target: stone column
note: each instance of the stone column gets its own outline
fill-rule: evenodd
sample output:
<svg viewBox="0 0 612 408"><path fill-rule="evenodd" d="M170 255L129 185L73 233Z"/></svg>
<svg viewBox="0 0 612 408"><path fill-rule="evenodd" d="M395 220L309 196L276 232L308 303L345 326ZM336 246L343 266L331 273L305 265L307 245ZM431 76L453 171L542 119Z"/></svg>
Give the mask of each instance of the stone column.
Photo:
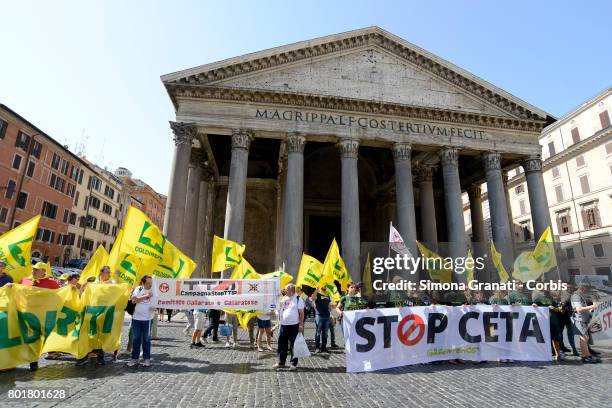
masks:
<svg viewBox="0 0 612 408"><path fill-rule="evenodd" d="M487 189L490 213L492 236L496 249L502 256L502 260L507 270L511 270L512 264L514 260L512 240L508 216L507 203L501 169L501 155L497 152L489 152L483 154L483 165L485 170L487 183Z"/></svg>
<svg viewBox="0 0 612 408"><path fill-rule="evenodd" d="M360 258L360 222L359 199L358 170L358 155L359 141L355 139L341 139L337 145L341 158L341 232L342 256L352 280L357 281L361 281Z"/></svg>
<svg viewBox="0 0 612 408"><path fill-rule="evenodd" d="M285 271L295 277L297 276L303 248L303 205L304 167L304 149L306 141L305 137L297 133L291 133L287 135L287 175L284 192L284 212L283 235L283 261L285 265Z"/></svg>
<svg viewBox="0 0 612 408"><path fill-rule="evenodd" d="M197 233L198 226L197 222L198 218L198 211L200 195L200 185L202 181L202 170L198 163L189 163L187 190L187 194L183 224L182 238L180 243L182 251L191 258L195 258L195 249L198 238Z"/></svg>
<svg viewBox="0 0 612 408"><path fill-rule="evenodd" d="M453 258L465 257L467 254L467 247L465 237L465 227L458 165L459 154L458 149L451 147L445 147L440 152L440 157L442 168L444 187L444 195L449 245L448 255ZM453 280L459 282L466 282L466 277L465 273L459 274L453 273Z"/></svg>
<svg viewBox="0 0 612 408"><path fill-rule="evenodd" d="M508 187L508 172L502 169L502 178L504 185L504 191L506 199L506 205L508 213L509 224L510 228L510 234L512 242L512 248L513 250L512 255L514 260L516 257L516 245L514 225L511 205L510 201L510 197Z"/></svg>
<svg viewBox="0 0 612 408"><path fill-rule="evenodd" d="M186 200L187 190L188 168L190 158L192 141L196 134L196 126L192 124L173 122L169 122L174 133L175 151L174 149L173 161L165 213L163 231L167 238L176 245L180 245L181 241Z"/></svg>
<svg viewBox="0 0 612 408"><path fill-rule="evenodd" d="M419 195L422 231L422 241L431 250L436 251L438 243L437 228L435 209L435 203L433 185L433 172L434 168L431 166L419 166L417 169L417 177L419 185Z"/></svg>
<svg viewBox="0 0 612 408"><path fill-rule="evenodd" d="M488 239L485 233L485 228L482 204L481 188L479 184L473 184L468 190L472 227L472 242L482 244L487 243Z"/></svg>
<svg viewBox="0 0 612 408"><path fill-rule="evenodd" d="M228 184L224 232L224 238L242 244L244 239L244 229L247 175L248 157L250 145L253 138L250 132L242 129L233 129L231 144L231 160Z"/></svg>
<svg viewBox="0 0 612 408"><path fill-rule="evenodd" d="M396 196L397 210L397 217L398 223L397 228L405 243L413 256L417 255L416 236L416 226L414 202L413 183L411 164L411 144L403 142L394 143L393 150L395 169Z"/></svg>
<svg viewBox="0 0 612 408"><path fill-rule="evenodd" d="M552 225L549 210L542 173L542 159L538 156L529 156L522 164L525 172L533 226L534 228L534 238L536 242L547 228Z"/></svg>
<svg viewBox="0 0 612 408"><path fill-rule="evenodd" d="M211 267L211 262L213 239L213 230L216 202L216 183L212 174L208 182L208 195L207 200L206 225L204 234L203 267L203 277L208 278L212 278Z"/></svg>
<svg viewBox="0 0 612 408"><path fill-rule="evenodd" d="M199 192L197 215L195 251L193 259L198 265L196 271L196 276L204 277L204 258L206 239L208 204L209 194L208 190L209 184L209 175L203 177L200 183ZM187 223L188 219L186 217L185 222Z"/></svg>

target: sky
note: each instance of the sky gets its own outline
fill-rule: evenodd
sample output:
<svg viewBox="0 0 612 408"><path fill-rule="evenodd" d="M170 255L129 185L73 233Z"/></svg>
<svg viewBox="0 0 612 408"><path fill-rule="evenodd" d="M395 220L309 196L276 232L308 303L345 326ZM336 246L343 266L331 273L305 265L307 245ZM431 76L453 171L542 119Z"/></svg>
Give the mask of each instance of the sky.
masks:
<svg viewBox="0 0 612 408"><path fill-rule="evenodd" d="M174 120L174 109L160 80L161 75L272 47L365 27L376 25L439 56L555 116L561 116L612 84L611 24L612 2L538 1L433 1L225 1L13 1L2 3L0 11L0 101L75 152L82 152L92 161L111 170L122 165L160 192L167 193L173 150L172 134L167 121Z"/></svg>

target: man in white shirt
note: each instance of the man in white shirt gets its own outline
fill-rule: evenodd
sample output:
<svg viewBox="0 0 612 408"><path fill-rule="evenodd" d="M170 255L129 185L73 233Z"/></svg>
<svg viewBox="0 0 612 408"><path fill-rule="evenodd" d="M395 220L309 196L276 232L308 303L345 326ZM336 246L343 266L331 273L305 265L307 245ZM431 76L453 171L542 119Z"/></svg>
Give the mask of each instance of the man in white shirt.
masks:
<svg viewBox="0 0 612 408"><path fill-rule="evenodd" d="M138 364L141 344L143 349L143 361L142 365L146 367L150 366L150 356L151 348L150 327L153 301L152 283L152 277L146 274L142 279L140 285L132 293L131 301L136 304L132 318L133 342L131 356L131 360L126 364L131 367Z"/></svg>
<svg viewBox="0 0 612 408"><path fill-rule="evenodd" d="M274 369L286 368L286 361L288 352L293 349L294 342L298 334L303 332L304 324L304 301L296 293L296 289L294 284L288 284L285 289L286 296L281 299L279 310L279 321L280 329L278 341L278 363L273 366ZM297 371L298 358L292 358L291 363L290 371Z"/></svg>

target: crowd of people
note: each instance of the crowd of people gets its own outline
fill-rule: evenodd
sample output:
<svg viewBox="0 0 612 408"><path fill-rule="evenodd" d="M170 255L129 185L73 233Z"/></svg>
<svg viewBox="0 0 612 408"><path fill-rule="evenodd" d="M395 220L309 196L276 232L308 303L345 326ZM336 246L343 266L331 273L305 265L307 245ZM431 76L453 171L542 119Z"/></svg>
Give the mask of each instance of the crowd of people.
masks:
<svg viewBox="0 0 612 408"><path fill-rule="evenodd" d="M584 363L600 363L599 353L592 349L592 340L588 327L597 299L589 295L587 286L569 287L567 291L558 292L544 291L530 291L519 284L517 290L509 292L497 291L490 294L478 291L452 292L389 291L385 292L376 292L371 296L365 296L359 283L350 282L337 304L326 288L301 288L289 283L283 290L278 312L261 312L247 323L249 345L259 353L273 352L271 338L278 332L275 369L297 370L298 360L292 355L293 345L298 335L304 331L304 324L307 318L314 315L315 330L314 341L316 353L328 353L336 347L336 326L340 324L344 311L390 307L444 305L453 306L486 304L495 305L516 305L549 307L550 313L550 329L553 355L556 361L564 361L569 353L580 357ZM174 311L156 309L153 305L152 276L143 276L137 287L131 292L126 310L131 316L127 350L131 358L126 364L131 367L138 365L151 366L151 340L157 338L157 323L166 313L170 322ZM184 310L188 323L183 332L190 337L190 348L204 348L208 342L220 342L220 337L225 337L225 348L235 348L238 343L238 319L236 314L215 309ZM48 264L40 263L34 265L32 275L22 280L20 284L54 289L69 285L82 294L89 283L113 284L110 267L105 266L100 269L98 276L89 278L83 285L79 284L79 274L63 275L57 280L53 278ZM76 366L84 366L92 356L98 365L105 365L105 352L98 348L77 361ZM10 275L4 273L4 264L0 261L0 286L13 285ZM58 358L62 353L48 353L47 359ZM38 361L30 363L30 370L38 370ZM569 348L564 343L564 332L568 340ZM111 358L117 359L118 349ZM462 363L459 359L450 363ZM575 336L580 340L575 344Z"/></svg>

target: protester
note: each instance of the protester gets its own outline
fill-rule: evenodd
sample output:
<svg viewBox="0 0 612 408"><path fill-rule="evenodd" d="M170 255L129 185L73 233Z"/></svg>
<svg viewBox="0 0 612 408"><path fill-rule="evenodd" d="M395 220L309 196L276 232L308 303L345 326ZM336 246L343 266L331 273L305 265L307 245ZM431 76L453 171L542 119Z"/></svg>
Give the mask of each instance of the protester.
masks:
<svg viewBox="0 0 612 408"><path fill-rule="evenodd" d="M133 339L131 358L127 365L131 367L139 363L140 350L142 345L143 355L143 361L142 365L146 367L150 366L151 341L150 336L150 321L155 319L154 315L155 311L151 306L152 304L153 292L151 291L152 283L152 277L146 274L141 280L140 285L132 291L131 301L135 303L135 309L132 317Z"/></svg>
<svg viewBox="0 0 612 408"><path fill-rule="evenodd" d="M218 337L218 333L219 323L221 315L221 310L217 309L209 309L208 315L209 323L208 327L202 336L204 343L206 343L208 337L212 334L212 341L217 342L219 341Z"/></svg>
<svg viewBox="0 0 612 408"><path fill-rule="evenodd" d="M489 304L494 305L509 305L508 300L506 296L505 291L501 290L495 290L493 294L489 299Z"/></svg>
<svg viewBox="0 0 612 408"><path fill-rule="evenodd" d="M508 295L508 305L520 305L527 306L532 304L530 292L525 286L523 282L518 281L516 286L518 290L511 291Z"/></svg>
<svg viewBox="0 0 612 408"><path fill-rule="evenodd" d="M257 316L257 320L256 320L258 328L257 339L257 346L258 352L263 352L262 346L261 342L265 332L266 338L266 348L268 351L272 351L271 342L272 333L271 326L271 316L268 310Z"/></svg>
<svg viewBox="0 0 612 408"><path fill-rule="evenodd" d="M206 309L196 309L194 313L195 325L195 329L192 335L192 342L189 348L201 348L206 346L200 341L201 334L204 328L206 316Z"/></svg>
<svg viewBox="0 0 612 408"><path fill-rule="evenodd" d="M555 361L565 361L567 360L560 349L560 343L561 341L559 327L559 317L561 310L549 292L545 291L534 292L533 301L534 306L548 307L549 311L549 328L551 336L551 340L554 353L554 357Z"/></svg>
<svg viewBox="0 0 612 408"><path fill-rule="evenodd" d="M339 314L337 311L337 304L333 300L330 304L330 314L329 329L330 345L330 349L335 349L339 347L336 343L336 337L335 328L338 321Z"/></svg>
<svg viewBox="0 0 612 408"><path fill-rule="evenodd" d="M598 363L602 361L600 359L592 355L589 349L589 325L591 318L591 314L596 308L595 304L589 306L585 297L587 289L587 285L580 284L576 292L571 297L571 302L573 311L572 320L573 325L572 329L575 334L579 336L579 344L582 362L587 363Z"/></svg>
<svg viewBox="0 0 612 408"><path fill-rule="evenodd" d="M571 319L573 312L571 301L571 297L575 289L572 285L568 285L567 290L559 292L559 305L561 309L561 312L559 316L559 328L561 341L560 346L561 351L568 353L571 351L573 356L579 356L579 354L575 344L575 339ZM563 334L564 330L567 330L567 335L571 350L566 347L563 340Z"/></svg>
<svg viewBox="0 0 612 408"><path fill-rule="evenodd" d="M69 275L68 273L64 273L59 277L58 284L61 286L59 287L63 287L67 285L67 281L69 277Z"/></svg>
<svg viewBox="0 0 612 408"><path fill-rule="evenodd" d="M184 329L183 330L183 331L186 335L191 336L191 330L195 328L194 310L190 309L188 309L183 311L188 321L188 323Z"/></svg>
<svg viewBox="0 0 612 408"><path fill-rule="evenodd" d="M365 309L367 305L367 300L359 295L358 289L358 285L354 282L350 282L347 286L347 294L341 297L340 301L337 306L338 313L339 313L341 317L344 311L356 310Z"/></svg>
<svg viewBox="0 0 612 408"><path fill-rule="evenodd" d="M315 343L316 353L328 352L327 345L327 340L330 321L330 307L331 299L330 295L325 287L315 289L310 298L315 303L315 323L316 327L315 336Z"/></svg>
<svg viewBox="0 0 612 408"><path fill-rule="evenodd" d="M4 272L6 265L1 259L0 262L0 287L2 287L9 283L13 283L13 279L11 275L7 274Z"/></svg>
<svg viewBox="0 0 612 408"><path fill-rule="evenodd" d="M304 301L296 293L294 284L288 284L285 288L286 295L281 300L279 310L279 321L280 329L278 341L278 362L272 367L276 369L286 368L286 360L289 351L292 351L294 342L298 334L303 332L304 324ZM291 364L290 371L297 371L298 358L291 358Z"/></svg>
<svg viewBox="0 0 612 408"><path fill-rule="evenodd" d="M171 322L171 320L173 313L173 309L166 309L167 318L168 320L166 321ZM163 314L162 316L162 321L163 319Z"/></svg>
<svg viewBox="0 0 612 408"><path fill-rule="evenodd" d="M227 337L225 347L228 348L232 347L235 348L237 347L237 336L238 324L238 320L237 316L233 313L227 313L226 311L226 324L228 324L232 326L232 340L234 341L230 341L230 337L229 336Z"/></svg>

